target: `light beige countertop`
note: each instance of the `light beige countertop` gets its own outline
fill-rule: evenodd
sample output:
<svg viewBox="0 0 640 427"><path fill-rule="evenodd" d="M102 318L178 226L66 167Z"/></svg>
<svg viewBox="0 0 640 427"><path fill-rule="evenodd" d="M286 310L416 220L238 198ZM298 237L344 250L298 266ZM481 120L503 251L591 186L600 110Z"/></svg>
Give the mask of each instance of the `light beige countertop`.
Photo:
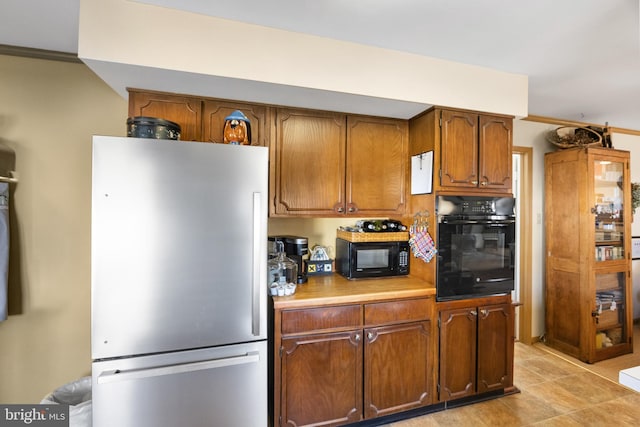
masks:
<svg viewBox="0 0 640 427"><path fill-rule="evenodd" d="M393 299L431 296L435 295L435 288L433 284L420 279L409 276L403 276L384 278L347 280L339 274L335 273L330 275L310 276L307 283L298 285L295 294L288 296L273 297L273 304L275 309L297 308L335 304L360 303Z"/></svg>

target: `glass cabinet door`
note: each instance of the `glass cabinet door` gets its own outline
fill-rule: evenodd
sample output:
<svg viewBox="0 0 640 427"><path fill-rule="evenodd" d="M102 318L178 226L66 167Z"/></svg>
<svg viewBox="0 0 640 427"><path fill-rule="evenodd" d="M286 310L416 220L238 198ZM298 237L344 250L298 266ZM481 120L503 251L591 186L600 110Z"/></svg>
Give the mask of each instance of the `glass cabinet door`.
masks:
<svg viewBox="0 0 640 427"><path fill-rule="evenodd" d="M621 260L625 259L624 246L624 212L623 208L624 196L623 186L624 180L624 163L620 161L611 161L595 158L594 163L594 203L593 212L595 216L595 258L596 262L616 260Z"/></svg>
<svg viewBox="0 0 640 427"><path fill-rule="evenodd" d="M595 349L598 350L614 346L626 342L627 331L625 330L626 326L626 287L625 272L608 272L606 273L596 273L596 291L595 308L592 314L595 319Z"/></svg>

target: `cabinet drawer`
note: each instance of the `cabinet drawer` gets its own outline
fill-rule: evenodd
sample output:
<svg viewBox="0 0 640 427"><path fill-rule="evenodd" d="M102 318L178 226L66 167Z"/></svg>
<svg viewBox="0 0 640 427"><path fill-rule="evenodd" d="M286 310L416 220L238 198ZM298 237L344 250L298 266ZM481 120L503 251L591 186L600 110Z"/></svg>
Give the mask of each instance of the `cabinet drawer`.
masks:
<svg viewBox="0 0 640 427"><path fill-rule="evenodd" d="M282 335L323 330L346 328L358 328L362 325L361 305L348 305L346 306L341 306L321 307L309 309L293 310L286 310L282 312Z"/></svg>
<svg viewBox="0 0 640 427"><path fill-rule="evenodd" d="M374 303L366 304L364 310L365 325L372 325L396 323L401 322L425 320L429 318L433 303L431 299L427 298L420 298L422 299L402 300L388 302Z"/></svg>

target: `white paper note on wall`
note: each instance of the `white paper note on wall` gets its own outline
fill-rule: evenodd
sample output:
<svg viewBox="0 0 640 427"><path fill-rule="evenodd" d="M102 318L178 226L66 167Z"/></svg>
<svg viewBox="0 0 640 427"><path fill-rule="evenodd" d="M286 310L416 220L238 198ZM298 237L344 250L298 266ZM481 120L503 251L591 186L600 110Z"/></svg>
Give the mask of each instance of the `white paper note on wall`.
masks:
<svg viewBox="0 0 640 427"><path fill-rule="evenodd" d="M411 194L428 194L432 192L432 185L433 177L432 173L433 165L433 151L429 151L412 156L411 161Z"/></svg>

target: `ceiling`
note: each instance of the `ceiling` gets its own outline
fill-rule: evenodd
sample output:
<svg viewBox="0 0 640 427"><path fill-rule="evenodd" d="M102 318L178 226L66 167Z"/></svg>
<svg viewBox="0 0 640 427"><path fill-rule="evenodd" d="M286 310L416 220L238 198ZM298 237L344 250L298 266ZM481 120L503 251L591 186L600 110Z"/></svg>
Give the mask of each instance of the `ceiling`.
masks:
<svg viewBox="0 0 640 427"><path fill-rule="evenodd" d="M638 0L482 0L320 0L139 0L147 3L280 29L401 51L529 76L529 115L598 124L608 123L615 128L640 130L640 9ZM3 0L0 22L0 44L77 54L79 0Z"/></svg>

